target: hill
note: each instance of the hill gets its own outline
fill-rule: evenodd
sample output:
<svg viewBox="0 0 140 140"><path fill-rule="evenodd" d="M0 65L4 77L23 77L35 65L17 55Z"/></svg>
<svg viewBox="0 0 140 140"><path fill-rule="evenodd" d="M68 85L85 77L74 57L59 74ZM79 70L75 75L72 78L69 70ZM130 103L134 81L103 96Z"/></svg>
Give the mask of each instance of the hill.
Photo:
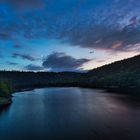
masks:
<svg viewBox="0 0 140 140"><path fill-rule="evenodd" d="M90 71L86 74L86 77L88 80L86 84L92 87L104 88L109 89L114 89L122 91L129 91L133 89L137 92L139 92L140 86L140 55L137 55L137 56L123 60L115 62L111 64L106 65Z"/></svg>
<svg viewBox="0 0 140 140"><path fill-rule="evenodd" d="M135 93L139 92L140 94L140 55L134 57L109 64L90 71L86 73L66 72L54 73L56 72L29 72L9 71L0 71L0 81L8 83L15 90L32 88L57 86L62 87L62 86L73 87L84 87L97 88L101 88L115 91L120 92Z"/></svg>

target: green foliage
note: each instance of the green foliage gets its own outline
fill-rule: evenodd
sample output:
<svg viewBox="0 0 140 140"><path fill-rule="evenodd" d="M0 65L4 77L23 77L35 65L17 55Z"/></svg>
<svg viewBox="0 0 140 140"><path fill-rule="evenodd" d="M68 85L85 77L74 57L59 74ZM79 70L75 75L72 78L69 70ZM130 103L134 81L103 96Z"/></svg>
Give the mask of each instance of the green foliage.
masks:
<svg viewBox="0 0 140 140"><path fill-rule="evenodd" d="M10 97L12 92L12 89L10 85L6 82L4 82L0 81L0 97Z"/></svg>

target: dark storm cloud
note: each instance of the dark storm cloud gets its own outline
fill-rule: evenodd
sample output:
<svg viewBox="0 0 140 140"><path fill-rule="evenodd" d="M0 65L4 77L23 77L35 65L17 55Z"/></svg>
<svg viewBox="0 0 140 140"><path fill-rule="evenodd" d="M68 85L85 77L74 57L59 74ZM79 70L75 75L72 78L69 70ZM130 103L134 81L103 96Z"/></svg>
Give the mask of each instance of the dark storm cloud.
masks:
<svg viewBox="0 0 140 140"><path fill-rule="evenodd" d="M41 66L39 66L31 64L24 67L25 70L34 71L38 71L43 70L45 69Z"/></svg>
<svg viewBox="0 0 140 140"><path fill-rule="evenodd" d="M71 56L67 55L64 53L55 52L51 54L48 57L43 60L43 67L46 68L51 69L53 71L73 71L80 70L80 66L81 67L86 63L92 60L88 59L78 59L74 58Z"/></svg>
<svg viewBox="0 0 140 140"><path fill-rule="evenodd" d="M123 30L112 29L112 30L108 28L109 29L102 28L101 26L98 28L94 28L91 33L90 29L83 32L78 32L78 34L73 33L73 30L70 35L67 41L71 43L73 45L80 45L81 47L88 48L93 48L102 49L118 51L127 51L128 49L128 45L136 45L134 44L140 43L140 26L135 27L131 25L132 26L127 26L122 29ZM85 35L85 36L82 35L86 34ZM96 30L95 32L93 31ZM77 30L76 28L75 30ZM99 38L98 36L99 34ZM133 47L135 46L131 46Z"/></svg>
<svg viewBox="0 0 140 140"><path fill-rule="evenodd" d="M108 50L121 51L127 51L128 49L128 45L132 44L131 45L131 46L140 42L140 17L134 15L138 15L139 11L138 6L139 5L137 0L126 0L122 1L116 0L118 1L110 1L110 4L106 5L102 5L95 7L91 5L88 10L83 10L80 9L81 14L77 12L76 18L72 20L71 19L71 24L66 23L70 20L60 24L64 24L60 33L60 38L65 40L65 41L70 43L72 45L80 45L81 47L94 49L92 48Z"/></svg>
<svg viewBox="0 0 140 140"><path fill-rule="evenodd" d="M4 11L2 6L0 9L0 13L2 13L0 23L1 27L4 31L9 33L13 36L21 36L30 39L35 38L58 39L64 42L68 43L72 45L78 45L83 48L111 50L116 51L122 51L139 50L137 49L131 49L130 46L134 48L138 44L140 43L140 15L139 17L140 9L139 10L140 5L139 0L77 0L60 0L59 2L56 0L7 0L8 4L13 5L17 9L13 11L7 7ZM17 10L18 8L22 9L24 11L18 13ZM40 8L41 5L45 6L45 8ZM29 12L25 10L29 7ZM34 10L35 7L36 13Z"/></svg>
<svg viewBox="0 0 140 140"><path fill-rule="evenodd" d="M27 54L13 53L12 56L14 58L21 57L19 58L25 59L30 61L34 61L39 60L35 57Z"/></svg>

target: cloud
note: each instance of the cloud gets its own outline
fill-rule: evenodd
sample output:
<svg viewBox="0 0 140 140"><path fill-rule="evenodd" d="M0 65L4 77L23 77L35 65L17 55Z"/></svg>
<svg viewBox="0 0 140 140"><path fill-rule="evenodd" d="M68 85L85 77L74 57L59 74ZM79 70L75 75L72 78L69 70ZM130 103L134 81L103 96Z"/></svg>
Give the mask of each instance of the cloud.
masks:
<svg viewBox="0 0 140 140"><path fill-rule="evenodd" d="M40 71L45 69L41 66L30 64L24 67L25 70L34 71Z"/></svg>
<svg viewBox="0 0 140 140"><path fill-rule="evenodd" d="M18 63L7 61L7 64L10 65L14 66L18 65Z"/></svg>
<svg viewBox="0 0 140 140"><path fill-rule="evenodd" d="M102 49L108 51L128 51L130 44L134 48L136 44L140 44L140 15L139 17L140 9L140 5L139 0L106 0L108 1L102 0L69 0L60 0L58 3L57 0L7 0L7 2L15 7L20 9L24 9L25 11L17 14L16 10L14 14L10 9L5 9L5 11L0 22L1 27L4 31L9 30L5 32L10 32L10 35L22 36L28 39L37 38L58 39L62 41L70 44L73 46L79 46L83 48L98 49ZM46 8L38 8L42 5L46 5ZM25 12L27 7L31 11ZM38 12L34 12L34 8L36 8Z"/></svg>
<svg viewBox="0 0 140 140"><path fill-rule="evenodd" d="M42 64L44 68L47 68L52 70L53 71L73 71L80 70L83 65L88 62L92 60L88 59L79 59L73 58L73 57L68 55L64 53L55 52L53 53L48 56L43 60L43 64Z"/></svg>
<svg viewBox="0 0 140 140"><path fill-rule="evenodd" d="M46 71L46 70L49 71L59 72L66 71L78 71L80 72L84 71L82 67L82 66L92 60L90 59L79 59L73 58L73 57L61 52L55 52L49 55L45 58L42 61L42 65L40 66L32 64L30 64L24 67L24 70L35 71L43 71L41 70Z"/></svg>
<svg viewBox="0 0 140 140"><path fill-rule="evenodd" d="M11 39L11 35L7 32L1 32L0 35L0 39L4 40L8 40Z"/></svg>
<svg viewBox="0 0 140 140"><path fill-rule="evenodd" d="M140 33L140 23L134 24L129 23L127 24L126 22L124 26L118 23L117 25L118 20L119 21L121 22L121 20L119 20L117 16L113 18L113 14L108 20L108 16L103 18L102 15L99 14L100 19L96 19L95 17L95 23L94 20L90 19L82 23L78 21L80 23L74 24L72 28L70 26L66 28L64 28L64 31L60 33L60 38L64 40L64 42L70 43L73 46L77 46L77 45L84 48L96 49L100 49L116 51L127 51L127 46L130 45L134 45L140 42L140 37L139 39ZM87 24L86 22L88 21L89 23ZM140 19L140 18L138 19L139 21ZM116 24L115 22L116 19Z"/></svg>
<svg viewBox="0 0 140 140"><path fill-rule="evenodd" d="M2 2L7 2L8 3L17 9L20 10L24 9L25 11L25 9L34 8L41 8L43 6L44 2L44 0L5 0L7 1L2 0Z"/></svg>
<svg viewBox="0 0 140 140"><path fill-rule="evenodd" d="M100 59L102 60L98 60L95 62L102 63L106 61L107 60L104 60Z"/></svg>
<svg viewBox="0 0 140 140"><path fill-rule="evenodd" d="M13 53L12 56L14 58L21 57L19 58L25 59L31 61L35 61L39 59L35 57L27 54Z"/></svg>
<svg viewBox="0 0 140 140"><path fill-rule="evenodd" d="M14 44L13 48L14 47L16 49L21 49L22 48L22 44L21 46L18 42L18 44Z"/></svg>
<svg viewBox="0 0 140 140"><path fill-rule="evenodd" d="M127 1L113 1L108 4L108 8L106 8L107 6L102 0L103 7L100 5L95 7L95 9L93 5L89 6L89 8L84 10L79 9L79 14L78 12L75 20L70 18L72 22L69 25L68 22L70 21L65 19L65 23L61 22L63 26L59 33L59 37L65 41L66 42L72 44L70 45L80 46L84 48L97 49L103 49L109 51L128 51L128 45L134 45L140 42L140 17L135 15L139 15L140 10L139 10L137 4L136 6L137 0L129 0Z"/></svg>

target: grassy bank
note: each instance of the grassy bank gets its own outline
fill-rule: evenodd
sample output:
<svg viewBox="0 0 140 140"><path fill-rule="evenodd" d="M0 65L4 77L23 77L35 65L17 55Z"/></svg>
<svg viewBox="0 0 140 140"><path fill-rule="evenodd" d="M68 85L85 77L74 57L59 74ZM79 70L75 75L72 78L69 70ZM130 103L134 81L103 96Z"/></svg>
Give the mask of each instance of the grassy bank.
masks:
<svg viewBox="0 0 140 140"><path fill-rule="evenodd" d="M3 106L10 104L12 101L12 97L11 92L12 94L12 89L10 85L6 82L0 82L0 107Z"/></svg>

